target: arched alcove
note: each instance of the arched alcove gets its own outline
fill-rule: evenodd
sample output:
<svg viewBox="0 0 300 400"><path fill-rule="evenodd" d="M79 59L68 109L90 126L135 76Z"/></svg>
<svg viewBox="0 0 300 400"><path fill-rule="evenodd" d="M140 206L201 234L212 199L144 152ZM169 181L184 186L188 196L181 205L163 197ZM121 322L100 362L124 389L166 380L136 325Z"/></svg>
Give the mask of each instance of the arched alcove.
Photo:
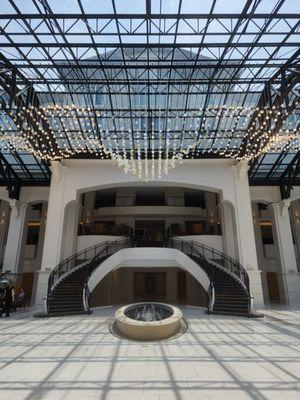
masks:
<svg viewBox="0 0 300 400"><path fill-rule="evenodd" d="M262 282L264 301L266 304L271 303L285 303L285 298L284 279L282 273L279 254L278 255L276 228L275 228L273 216L273 210L270 206L271 202L263 198L257 198L251 202L252 207L253 221L258 262L258 266L261 271Z"/></svg>
<svg viewBox="0 0 300 400"><path fill-rule="evenodd" d="M197 305L207 306L207 301L210 282L208 277L203 269L194 261L183 253L175 249L157 248L131 248L121 250L114 254L102 263L99 267L95 269L88 282L88 290L92 293L91 300L92 307L97 305L124 303L130 301L167 301L179 303L189 303ZM147 278L150 282L149 285L152 286L152 292L147 293ZM154 285L157 290L153 289Z"/></svg>
<svg viewBox="0 0 300 400"><path fill-rule="evenodd" d="M40 270L43 250L46 224L47 218L47 211L48 203L44 199L38 200L38 199L28 203L25 216L21 247L15 284L16 288L23 287L28 297L28 300L35 298L38 271Z"/></svg>
<svg viewBox="0 0 300 400"><path fill-rule="evenodd" d="M6 246L8 232L10 220L11 210L9 202L6 198L1 197L0 200L0 266L2 267L4 259Z"/></svg>
<svg viewBox="0 0 300 400"><path fill-rule="evenodd" d="M150 241L155 242L167 236L184 236L191 240L197 241L223 252L222 230L219 206L223 194L217 187L208 191L206 186L196 185L167 185L150 182L146 184L140 182L133 185L99 185L96 190L83 192L79 191L78 194L82 208L78 237L79 248L82 248L81 243L95 244L96 236L106 237L106 235L121 236L129 229L136 233L136 238L140 243L145 241L144 246L153 245ZM144 237L148 231L150 237Z"/></svg>
<svg viewBox="0 0 300 400"><path fill-rule="evenodd" d="M298 267L298 271L300 271L300 195L294 195L291 199L290 207L289 211L293 240L296 258Z"/></svg>

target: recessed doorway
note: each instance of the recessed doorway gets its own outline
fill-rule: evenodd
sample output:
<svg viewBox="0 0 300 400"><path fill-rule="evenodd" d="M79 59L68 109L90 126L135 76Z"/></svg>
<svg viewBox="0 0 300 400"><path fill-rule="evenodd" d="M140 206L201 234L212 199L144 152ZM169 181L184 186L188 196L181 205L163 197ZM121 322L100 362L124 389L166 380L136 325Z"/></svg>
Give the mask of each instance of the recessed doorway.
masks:
<svg viewBox="0 0 300 400"><path fill-rule="evenodd" d="M278 281L277 274L274 272L267 272L267 279L268 287L269 299L270 303L280 303L280 295Z"/></svg>
<svg viewBox="0 0 300 400"><path fill-rule="evenodd" d="M134 272L134 302L147 301L166 301L166 273L162 272Z"/></svg>

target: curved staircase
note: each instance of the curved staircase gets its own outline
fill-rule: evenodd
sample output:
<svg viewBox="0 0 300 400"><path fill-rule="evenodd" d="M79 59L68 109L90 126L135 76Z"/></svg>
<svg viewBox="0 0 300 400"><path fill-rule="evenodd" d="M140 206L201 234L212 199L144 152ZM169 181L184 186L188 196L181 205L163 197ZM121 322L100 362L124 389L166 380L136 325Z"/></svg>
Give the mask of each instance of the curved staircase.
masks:
<svg viewBox="0 0 300 400"><path fill-rule="evenodd" d="M207 246L196 242L187 242L181 239L174 238L169 240L169 247L175 248L183 252L189 256L203 268L207 274L210 280L211 288L210 304L208 308L208 313L225 315L248 316L251 314L252 302L247 271L235 260L225 254Z"/></svg>
<svg viewBox="0 0 300 400"><path fill-rule="evenodd" d="M225 271L221 269L216 266L214 272L215 280L214 284L215 292L215 301L213 309L213 314L249 316L249 295L247 291L240 282L234 279Z"/></svg>
<svg viewBox="0 0 300 400"><path fill-rule="evenodd" d="M194 260L206 273L210 281L210 288L208 313L227 315L250 316L251 312L251 298L248 275L246 271L239 263L223 253L199 243L185 241L181 239L171 238L165 243L163 247L174 248L183 252ZM82 314L89 312L88 300L90 296L86 283L93 270L99 266L107 257L124 248L134 247L135 243L129 237L111 242L106 242L86 249L61 262L52 272L49 278L46 306L48 316L56 316Z"/></svg>
<svg viewBox="0 0 300 400"><path fill-rule="evenodd" d="M46 311L48 316L53 316L72 315L88 313L89 311L84 302L83 295L85 284L93 270L97 267L107 258L114 253L125 247L131 247L131 239L125 238L110 242L105 242L95 246L90 247L73 255L60 263L50 274L48 284L48 293L46 299Z"/></svg>
<svg viewBox="0 0 300 400"><path fill-rule="evenodd" d="M85 313L83 302L83 291L84 283L89 273L92 272L88 264L76 270L69 274L58 283L52 291L49 300L48 312L49 316L72 315Z"/></svg>

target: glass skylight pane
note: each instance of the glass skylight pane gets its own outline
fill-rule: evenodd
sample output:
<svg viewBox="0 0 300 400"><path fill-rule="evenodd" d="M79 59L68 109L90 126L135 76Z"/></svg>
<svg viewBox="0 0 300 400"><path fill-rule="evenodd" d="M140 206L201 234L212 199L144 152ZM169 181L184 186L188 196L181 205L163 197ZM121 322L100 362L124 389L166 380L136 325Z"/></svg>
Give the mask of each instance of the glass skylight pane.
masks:
<svg viewBox="0 0 300 400"><path fill-rule="evenodd" d="M182 14L186 13L190 13L194 14L199 13L209 13L211 9L212 1L213 0L203 0L199 1L191 0L183 0L182 3L181 12Z"/></svg>
<svg viewBox="0 0 300 400"><path fill-rule="evenodd" d="M124 14L143 14L147 11L145 7L146 1L136 0L130 0L130 8L128 2L123 0L115 0L116 8L117 13Z"/></svg>
<svg viewBox="0 0 300 400"><path fill-rule="evenodd" d="M285 0L279 11L281 13L292 13L290 14L300 13L300 2L297 0Z"/></svg>
<svg viewBox="0 0 300 400"><path fill-rule="evenodd" d="M243 9L245 5L246 1L244 0L217 0L214 10L215 13L223 13L227 14L234 13L240 13Z"/></svg>
<svg viewBox="0 0 300 400"><path fill-rule="evenodd" d="M113 13L113 9L112 2L111 0L85 0L81 2L84 9L85 13L96 13L109 14Z"/></svg>
<svg viewBox="0 0 300 400"><path fill-rule="evenodd" d="M80 9L78 4L77 1L69 0L63 0L65 1L57 0L48 0L47 2L49 5L53 13L65 13L76 14L80 13Z"/></svg>
<svg viewBox="0 0 300 400"><path fill-rule="evenodd" d="M9 1L10 0L1 0L1 14L16 14L16 11L12 6Z"/></svg>
<svg viewBox="0 0 300 400"><path fill-rule="evenodd" d="M27 1L21 0L14 0L14 2L20 11L24 13L31 13L35 14L39 12L32 0L25 0ZM3 0L2 2L1 0L1 8L2 6Z"/></svg>

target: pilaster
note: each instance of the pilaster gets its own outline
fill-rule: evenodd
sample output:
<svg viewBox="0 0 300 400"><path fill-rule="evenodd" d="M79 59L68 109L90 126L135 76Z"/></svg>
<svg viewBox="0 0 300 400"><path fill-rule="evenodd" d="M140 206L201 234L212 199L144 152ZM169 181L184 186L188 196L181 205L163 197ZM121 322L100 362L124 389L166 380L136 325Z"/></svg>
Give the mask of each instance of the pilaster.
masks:
<svg viewBox="0 0 300 400"><path fill-rule="evenodd" d="M250 288L255 307L261 308L264 304L261 277L261 273L258 268L257 254L255 240L253 221L249 186L248 179L248 171L249 167L246 161L240 161L237 165L233 166L234 172L235 207L236 225L237 236L239 255L239 260L242 266L247 270L250 282Z"/></svg>
<svg viewBox="0 0 300 400"><path fill-rule="evenodd" d="M59 162L55 161L51 165L52 174L49 195L47 214L47 220L45 232L41 269L38 273L38 281L36 295L35 304L41 306L44 302L44 298L47 294L48 278L51 270L60 262L63 233L63 229L65 205L64 200L64 188L66 168Z"/></svg>
<svg viewBox="0 0 300 400"><path fill-rule="evenodd" d="M298 272L295 250L294 246L289 212L290 202L289 200L282 200L281 202L273 203L269 206L273 211L273 215L275 230L276 247L281 266L282 275L285 288L286 300L291 306L300 305L300 276Z"/></svg>
<svg viewBox="0 0 300 400"><path fill-rule="evenodd" d="M26 219L26 212L28 204L15 200L11 200L9 203L11 211L9 226L3 264L3 270L10 270L12 274L18 273L21 251L23 243L23 237L24 227Z"/></svg>
<svg viewBox="0 0 300 400"><path fill-rule="evenodd" d="M239 254L240 263L248 270L258 270L257 254L256 249L251 205L250 192L247 172L249 167L246 162L242 161L233 167L234 171L235 208L236 224Z"/></svg>
<svg viewBox="0 0 300 400"><path fill-rule="evenodd" d="M47 215L47 221L46 225L44 243L41 270L44 271L48 269L53 269L60 261L63 232L64 214L65 210L64 195L64 185L65 181L66 167L62 166L61 163L54 161L51 166L52 175L49 196Z"/></svg>

